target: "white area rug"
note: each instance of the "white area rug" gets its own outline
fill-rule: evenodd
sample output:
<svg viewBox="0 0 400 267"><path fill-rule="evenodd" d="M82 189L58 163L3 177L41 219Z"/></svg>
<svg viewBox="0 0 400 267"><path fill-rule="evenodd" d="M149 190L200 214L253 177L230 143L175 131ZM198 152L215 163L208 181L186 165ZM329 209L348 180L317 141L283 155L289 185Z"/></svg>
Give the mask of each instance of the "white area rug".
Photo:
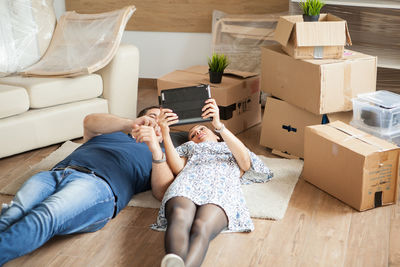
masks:
<svg viewBox="0 0 400 267"><path fill-rule="evenodd" d="M271 158L259 156L262 160L274 173L274 177L267 183L256 183L249 185L243 185L242 188L244 192L247 204L250 210L251 216L254 218L273 219L277 220L283 218L287 208L291 195L301 173L304 161L296 159L289 159ZM39 171L48 170L81 145L67 140L63 145L40 162L34 165L20 177L16 177L9 185L3 188L0 193L14 195L20 186L30 177ZM134 196L128 205L132 206L152 208L159 208L160 204L152 195L150 190Z"/></svg>

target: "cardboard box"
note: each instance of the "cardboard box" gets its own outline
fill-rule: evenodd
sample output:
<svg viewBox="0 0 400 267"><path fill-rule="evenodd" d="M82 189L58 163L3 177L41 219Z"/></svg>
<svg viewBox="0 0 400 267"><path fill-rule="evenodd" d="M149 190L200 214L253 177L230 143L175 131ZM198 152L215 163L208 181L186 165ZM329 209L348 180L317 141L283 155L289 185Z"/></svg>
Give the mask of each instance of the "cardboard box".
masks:
<svg viewBox="0 0 400 267"><path fill-rule="evenodd" d="M352 104L351 99L358 94L363 93L372 92L376 90L376 83L377 61L376 57L352 51L346 51L343 59L301 60L294 59L283 52L278 44L273 46L262 47L262 63L261 86L262 90L301 108L305 109L315 114L325 114L352 110Z"/></svg>
<svg viewBox="0 0 400 267"><path fill-rule="evenodd" d="M184 70L178 70L165 75L161 77L157 80L158 94L160 95L161 90L204 84L210 84L211 91L211 95L216 101L219 107L221 120L229 130L235 134L239 133L261 122L260 86L259 81L259 75L255 73L230 70L226 69L221 84L213 84L209 82L208 66L194 66ZM178 130L187 131L196 124L187 124L189 125L178 126L173 128ZM204 124L212 128L208 122Z"/></svg>
<svg viewBox="0 0 400 267"><path fill-rule="evenodd" d="M279 99L268 97L266 104L262 121L262 127L260 139L260 144L267 147L283 152L289 155L295 156L300 158L304 158L304 131L306 126L314 125L331 122L338 120L349 123L352 118L352 112L343 112L327 114L324 119L324 115L317 115L297 107Z"/></svg>
<svg viewBox="0 0 400 267"><path fill-rule="evenodd" d="M281 16L278 22L274 35L274 39L282 45L282 49L291 56L297 59L341 58L346 44L351 45L351 40L346 21L331 14L320 14L319 22L303 22L303 18L301 15L289 16Z"/></svg>
<svg viewBox="0 0 400 267"><path fill-rule="evenodd" d="M303 178L307 181L311 183L354 208L361 211L377 207L396 203L397 198L398 178L399 152L400 148L384 140L368 134L342 122L338 121L329 124L306 127L305 133L304 156Z"/></svg>

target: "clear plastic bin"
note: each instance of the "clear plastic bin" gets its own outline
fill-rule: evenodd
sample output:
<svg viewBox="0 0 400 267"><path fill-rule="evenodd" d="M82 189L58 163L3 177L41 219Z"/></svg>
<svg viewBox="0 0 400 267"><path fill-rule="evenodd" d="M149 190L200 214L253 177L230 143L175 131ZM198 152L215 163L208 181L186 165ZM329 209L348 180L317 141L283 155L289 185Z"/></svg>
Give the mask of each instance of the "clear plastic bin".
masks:
<svg viewBox="0 0 400 267"><path fill-rule="evenodd" d="M381 137L388 137L396 135L400 132L400 95L387 91L382 90L371 93L361 94L356 98L352 98L353 108L353 119L350 124L362 130Z"/></svg>

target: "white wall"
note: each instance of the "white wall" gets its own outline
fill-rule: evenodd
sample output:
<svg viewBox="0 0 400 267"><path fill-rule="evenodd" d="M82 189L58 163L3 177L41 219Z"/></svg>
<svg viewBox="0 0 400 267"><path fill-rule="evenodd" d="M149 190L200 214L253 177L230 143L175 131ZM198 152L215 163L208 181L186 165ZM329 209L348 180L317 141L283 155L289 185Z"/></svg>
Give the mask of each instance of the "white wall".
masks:
<svg viewBox="0 0 400 267"><path fill-rule="evenodd" d="M211 33L178 33L129 31L125 31L122 42L135 45L140 50L140 61L139 74L140 78L157 78L167 73L177 69L183 69L195 65L203 65L207 64L207 58L211 53ZM65 0L54 0L54 5L57 18L65 12ZM134 19L135 15L134 13L131 18Z"/></svg>

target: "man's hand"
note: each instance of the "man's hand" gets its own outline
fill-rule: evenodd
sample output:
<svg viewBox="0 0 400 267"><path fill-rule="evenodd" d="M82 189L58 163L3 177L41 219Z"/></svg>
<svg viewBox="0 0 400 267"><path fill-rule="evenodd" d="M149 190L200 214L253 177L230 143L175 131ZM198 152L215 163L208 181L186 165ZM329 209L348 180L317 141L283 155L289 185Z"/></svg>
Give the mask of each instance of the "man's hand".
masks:
<svg viewBox="0 0 400 267"><path fill-rule="evenodd" d="M155 131L156 136L161 136L160 128L159 127L156 120L154 118L147 116L143 116L138 118L137 118L132 122L131 127L131 135L137 139L136 133L139 128L137 127L142 126L146 126L154 128L154 133Z"/></svg>
<svg viewBox="0 0 400 267"><path fill-rule="evenodd" d="M144 142L149 148L153 155L153 159L157 160L162 158L162 151L158 141L161 140L157 137L155 129L151 126L143 125L135 125L132 131L132 136L135 136L137 142Z"/></svg>

